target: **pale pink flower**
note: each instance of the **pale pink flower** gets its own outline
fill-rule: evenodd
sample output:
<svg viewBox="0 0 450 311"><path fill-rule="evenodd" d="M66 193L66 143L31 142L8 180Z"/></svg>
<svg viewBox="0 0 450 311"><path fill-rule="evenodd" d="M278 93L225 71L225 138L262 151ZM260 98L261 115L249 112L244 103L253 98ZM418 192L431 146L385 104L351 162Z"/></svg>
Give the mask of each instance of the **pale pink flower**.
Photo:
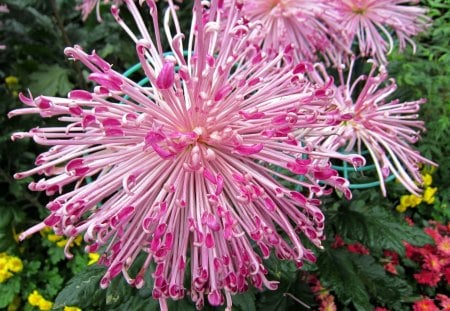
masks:
<svg viewBox="0 0 450 311"><path fill-rule="evenodd" d="M0 13L9 13L9 9L7 5L5 4L0 4ZM0 44L0 50L2 50L6 49L6 45L2 44ZM2 23L0 21L0 27L3 27Z"/></svg>
<svg viewBox="0 0 450 311"><path fill-rule="evenodd" d="M386 195L385 180L392 173L411 193L418 194L422 190L417 186L422 184L422 177L419 170L419 163L437 165L420 155L418 151L413 148L413 144L417 142L421 131L425 131L424 122L417 119L420 106L425 103L425 99L407 102L401 102L397 99L388 100L397 88L394 79L389 79L388 74L383 66L378 67L379 71L377 74L377 66L373 65L368 75L361 75L352 82L352 74L354 62L352 60L347 78L344 77L342 67L338 69L341 84L335 88L334 102L343 121L327 129L320 128L314 133L308 132L310 143L332 150L341 150L345 152L356 152L360 154L366 149L374 164L383 194ZM322 65L317 64L317 70L311 73L311 79L317 83L329 84L334 82L328 75ZM298 135L302 137L302 130Z"/></svg>
<svg viewBox="0 0 450 311"><path fill-rule="evenodd" d="M95 7L96 11L96 16L98 21L101 22L102 20L100 12L100 5L102 1L105 4L109 4L111 3L117 6L121 5L123 2L123 0L82 0L81 4L77 6L77 10L81 10L82 16L83 21L87 19L90 14L94 9Z"/></svg>
<svg viewBox="0 0 450 311"><path fill-rule="evenodd" d="M386 64L387 60L386 56L393 50L396 38L398 40L399 50L403 50L408 42L412 46L415 52L415 44L411 37L425 30L430 25L430 19L426 15L427 9L413 5L419 1L403 0L335 0L330 2L337 14L336 22L346 34L349 46L350 47L356 43L360 55L374 58L381 64Z"/></svg>
<svg viewBox="0 0 450 311"><path fill-rule="evenodd" d="M327 0L319 0L315 1L307 0L246 0L237 2L238 7L242 7L242 12L249 21L261 24L261 30L258 36L259 43L262 44L264 50L277 50L281 48L292 48L294 57L296 61L317 61L320 54L328 62L336 63L335 59L337 55L343 54L345 46L341 42L337 24L335 24L335 14L332 9ZM236 1L228 0L224 0L225 8L232 9L232 4Z"/></svg>
<svg viewBox="0 0 450 311"><path fill-rule="evenodd" d="M300 266L304 260L315 261L314 253L300 242L302 234L319 247L323 236L324 216L314 195L330 193L327 185L334 186L349 197L348 182L327 164L314 166L308 158L336 156L359 165L363 162L360 156L348 156L300 145L293 137L295 129L325 126L336 119L323 90L308 82L304 77L307 67L303 64L288 66L283 52L262 55L248 39L253 29L242 21L237 10L226 28L221 28L221 12L216 1L208 2L195 1L191 31L186 51L175 7L171 1L164 17L166 34L171 47L170 53L162 53L156 3L147 0L154 33L151 37L134 1L126 0L126 4L136 23L139 34L133 33L119 16L119 9L113 5L112 11L118 22L135 41L137 55L150 85L143 87L112 69L111 65L94 53L86 54L80 47L68 48L64 51L70 58L82 62L91 72L89 79L97 84L93 92L73 89L66 98L19 96L28 107L11 111L9 116L36 113L44 117L58 117L63 126L40 127L13 135L13 139L30 137L40 144L53 147L36 158L36 168L14 175L19 179L38 174L44 177L28 186L33 191L44 191L55 198L47 205L51 215L19 236L23 239L49 225L58 234L68 236L67 256L70 242L83 233L88 252L104 252L99 262L108 268L100 284L104 289L115 276L122 274L130 284L139 288L144 285L144 275L152 261L157 266L153 274L153 298L159 299L162 311L167 309L166 298L181 299L187 291L200 309L206 296L212 306L226 304L231 309L231 295L246 290L250 285L272 289L277 288L277 282L267 280L263 261L273 251L279 258L292 260ZM128 271L140 254L146 258L137 274L131 276ZM303 194L282 184L302 187ZM219 29L224 29L225 35L217 41ZM189 263L191 279L187 280L186 267Z"/></svg>

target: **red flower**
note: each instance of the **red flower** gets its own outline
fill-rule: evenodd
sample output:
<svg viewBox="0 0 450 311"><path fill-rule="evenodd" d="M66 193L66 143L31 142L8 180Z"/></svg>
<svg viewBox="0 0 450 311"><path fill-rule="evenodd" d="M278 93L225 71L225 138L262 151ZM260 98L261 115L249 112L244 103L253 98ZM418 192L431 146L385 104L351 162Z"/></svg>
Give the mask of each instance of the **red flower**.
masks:
<svg viewBox="0 0 450 311"><path fill-rule="evenodd" d="M395 265L391 262L384 264L384 269L392 274L397 275L398 273L396 269L396 265Z"/></svg>
<svg viewBox="0 0 450 311"><path fill-rule="evenodd" d="M432 271L423 270L418 273L414 274L414 277L419 284L429 285L430 286L435 287L440 280L441 276L441 273Z"/></svg>
<svg viewBox="0 0 450 311"><path fill-rule="evenodd" d="M448 285L450 285L450 266L445 268L444 268L442 272L443 272L444 278L445 278Z"/></svg>
<svg viewBox="0 0 450 311"><path fill-rule="evenodd" d="M333 248L339 248L344 246L345 244L345 243L341 236L337 235L335 235L335 240L331 246Z"/></svg>
<svg viewBox="0 0 450 311"><path fill-rule="evenodd" d="M363 245L361 243L357 242L353 244L349 244L347 247L348 251L359 254L366 255L370 254L369 250Z"/></svg>
<svg viewBox="0 0 450 311"><path fill-rule="evenodd" d="M446 236L441 239L439 243L437 243L437 248L440 254L447 256L450 256L450 237Z"/></svg>
<svg viewBox="0 0 450 311"><path fill-rule="evenodd" d="M443 308L440 310L445 311L450 311L450 298L448 296L441 294L437 294L436 297L438 301L439 299L440 305Z"/></svg>
<svg viewBox="0 0 450 311"><path fill-rule="evenodd" d="M436 244L438 244L442 239L443 238L439 232L438 229L429 227L425 228L424 227L424 232L428 234L431 238L432 237Z"/></svg>
<svg viewBox="0 0 450 311"><path fill-rule="evenodd" d="M440 262L440 258L433 254L429 253L424 255L424 261L422 266L425 270L426 269L436 272L440 272L442 267Z"/></svg>
<svg viewBox="0 0 450 311"><path fill-rule="evenodd" d="M383 254L386 258L390 259L390 262L395 265L398 265L399 263L399 255L394 251L388 250L384 250Z"/></svg>
<svg viewBox="0 0 450 311"><path fill-rule="evenodd" d="M434 304L433 300L427 297L421 300L415 302L413 306L413 310L416 311L439 311L439 308Z"/></svg>

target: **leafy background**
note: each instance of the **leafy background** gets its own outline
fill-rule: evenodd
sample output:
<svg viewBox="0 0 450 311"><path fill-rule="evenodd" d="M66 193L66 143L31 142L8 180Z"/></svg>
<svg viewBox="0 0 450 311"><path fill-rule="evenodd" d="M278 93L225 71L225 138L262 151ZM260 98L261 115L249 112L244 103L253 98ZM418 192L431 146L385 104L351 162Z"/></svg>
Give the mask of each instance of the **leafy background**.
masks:
<svg viewBox="0 0 450 311"><path fill-rule="evenodd" d="M393 310L410 310L415 301L448 293L450 280L443 279L436 285L419 284L413 275L423 268L422 261L410 259L405 252L405 241L431 252L436 241L424 232L436 222L446 225L450 220L449 196L450 111L450 53L448 43L450 35L450 4L445 0L425 0L420 3L429 8L429 14L434 20L433 27L416 39L419 47L415 55L409 49L405 53L390 55L389 72L398 82L397 97L406 101L424 97L429 100L420 113L428 129L416 147L426 156L439 164L439 169L423 168L424 172L431 174L438 191L432 204L422 203L401 213L395 210L406 193L397 182L390 182L387 198L382 197L379 189L354 190L354 200L349 202L336 196L325 200L323 206L327 219L325 249L316 251L319 260L298 271L293 264L270 258L267 263L271 278L280 281L279 290L260 292L252 289L247 293L235 296L233 310L322 310L334 304L338 310L371 310L377 306ZM93 87L86 81L87 71L78 64L68 61L63 54L65 46L81 45L87 52L95 49L98 54L114 64L115 69L124 71L136 62L135 52L126 36L110 15L106 6L101 6L103 22L99 24L94 13L83 23L75 0L3 0L9 7L10 13L0 13L0 43L8 47L0 52L0 185L3 190L0 196L0 254L21 258L23 269L0 283L0 310L38 310L43 308L31 305L28 297L36 290L59 310L72 306L87 310L158 310L159 304L151 298L151 288L146 287L140 290L129 288L121 278L117 278L107 290L100 290L98 284L104 268L88 264L91 258L84 253L82 245L73 245L74 258L68 261L64 256L61 240L48 231L42 232L21 243L17 242L17 233L36 223L45 216L45 197L35 192L29 192L26 186L30 179L15 181L12 177L13 173L30 168L41 148L29 140L11 141L11 133L52 122L31 116L7 119L6 112L21 106L17 93L29 89L35 94L66 96L71 89ZM195 310L193 303L187 298L181 301L170 302L170 310ZM386 268L392 257L386 256L387 249L400 257L393 273ZM188 24L189 6L189 2L182 11L184 23ZM441 234L448 236L450 230Z"/></svg>

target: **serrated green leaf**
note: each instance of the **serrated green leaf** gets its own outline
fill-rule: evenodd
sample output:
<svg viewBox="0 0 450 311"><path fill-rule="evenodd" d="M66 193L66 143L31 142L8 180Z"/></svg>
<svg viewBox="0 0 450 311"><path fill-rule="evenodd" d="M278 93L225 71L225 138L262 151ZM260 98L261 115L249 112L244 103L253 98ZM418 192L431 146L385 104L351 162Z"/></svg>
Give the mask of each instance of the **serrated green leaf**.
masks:
<svg viewBox="0 0 450 311"><path fill-rule="evenodd" d="M361 311L370 310L374 307L370 303L370 298L364 283L359 274L358 270L352 262L350 255L351 254L343 249L336 249L323 252L318 258L317 264L319 267L319 271L320 279L327 288L332 289L343 303L348 305L352 302L356 309Z"/></svg>
<svg viewBox="0 0 450 311"><path fill-rule="evenodd" d="M30 76L31 82L29 86L32 93L37 94L43 94L49 96L61 95L65 95L73 88L73 84L68 80L69 72L67 69L63 68L58 65L42 65L37 72L33 72Z"/></svg>
<svg viewBox="0 0 450 311"><path fill-rule="evenodd" d="M21 281L19 277L13 277L2 283L0 285L0 308L4 308L8 306L13 300L16 294L20 293L20 287Z"/></svg>
<svg viewBox="0 0 450 311"><path fill-rule="evenodd" d="M402 255L404 254L404 249L403 240L415 245L423 245L431 242L430 237L425 234L422 230L414 226L410 226L403 220L394 217L390 211L385 208L377 206L371 206L362 208L358 208L351 206L350 208L344 207L340 208L337 212L330 215L328 225L334 227L336 231L345 239L357 241L367 246L372 249L381 251L387 249L393 250Z"/></svg>
<svg viewBox="0 0 450 311"><path fill-rule="evenodd" d="M233 305L241 309L239 310L246 311L256 311L255 297L254 293L249 291L245 293L232 296L233 304Z"/></svg>
<svg viewBox="0 0 450 311"><path fill-rule="evenodd" d="M65 306L71 306L75 305L83 309L89 307L94 302L99 302L105 295L104 291L100 289L99 282L105 271L105 268L100 266L91 266L74 276L71 280L69 280L66 286L57 296L54 304L54 308L61 308Z"/></svg>

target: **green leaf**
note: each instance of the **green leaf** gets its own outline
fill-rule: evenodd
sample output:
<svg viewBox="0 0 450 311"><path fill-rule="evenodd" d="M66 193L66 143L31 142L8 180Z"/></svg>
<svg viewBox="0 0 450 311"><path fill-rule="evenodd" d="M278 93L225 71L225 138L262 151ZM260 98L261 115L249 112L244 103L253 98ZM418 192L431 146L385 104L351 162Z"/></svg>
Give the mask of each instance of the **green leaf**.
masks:
<svg viewBox="0 0 450 311"><path fill-rule="evenodd" d="M19 277L14 277L13 275L13 277L4 282L5 283L0 284L0 308L4 308L8 306L13 300L16 294L20 293L20 289L21 281Z"/></svg>
<svg viewBox="0 0 450 311"><path fill-rule="evenodd" d="M415 245L423 245L431 242L430 237L424 233L421 229L413 226L409 226L404 220L394 217L391 212L386 208L374 205L366 206L360 206L352 204L350 208L341 205L338 211L330 214L329 221L327 225L334 228L337 233L347 240L357 241L367 246L372 249L381 251L387 249L393 250L402 255L404 254L404 249L403 240Z"/></svg>
<svg viewBox="0 0 450 311"><path fill-rule="evenodd" d="M29 86L32 93L37 94L43 94L49 96L61 95L65 95L73 88L73 84L68 80L69 72L67 69L63 68L58 65L42 65L37 72L33 72L30 76L31 82Z"/></svg>
<svg viewBox="0 0 450 311"><path fill-rule="evenodd" d="M239 307L241 311L256 311L255 298L255 294L252 292L248 291L248 292L241 294L239 294L232 296L233 304L233 306Z"/></svg>
<svg viewBox="0 0 450 311"><path fill-rule="evenodd" d="M350 253L342 249L337 249L321 253L316 264L319 266L320 278L324 286L333 290L342 302L347 305L352 302L357 310L370 310L374 307L370 303L370 298L365 287L364 283L359 274L358 270L352 262L350 255Z"/></svg>
<svg viewBox="0 0 450 311"><path fill-rule="evenodd" d="M100 266L91 266L74 276L71 280L69 280L66 286L57 296L54 304L54 308L61 308L65 306L77 306L83 309L89 307L94 302L103 302L104 291L100 289L99 282L105 272L105 268Z"/></svg>

